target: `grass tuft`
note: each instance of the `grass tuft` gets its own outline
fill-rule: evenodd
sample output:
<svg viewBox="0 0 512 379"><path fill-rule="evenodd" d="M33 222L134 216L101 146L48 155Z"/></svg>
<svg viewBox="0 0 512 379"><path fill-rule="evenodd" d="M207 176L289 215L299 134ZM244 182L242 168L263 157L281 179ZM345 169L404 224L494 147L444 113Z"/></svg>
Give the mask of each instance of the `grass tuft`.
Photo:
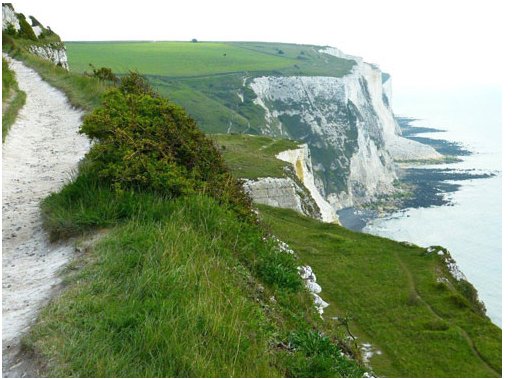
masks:
<svg viewBox="0 0 512 379"><path fill-rule="evenodd" d="M2 57L2 142L4 142L10 128L14 123L18 113L25 103L27 94L19 89L15 76L15 73L10 69L6 60Z"/></svg>

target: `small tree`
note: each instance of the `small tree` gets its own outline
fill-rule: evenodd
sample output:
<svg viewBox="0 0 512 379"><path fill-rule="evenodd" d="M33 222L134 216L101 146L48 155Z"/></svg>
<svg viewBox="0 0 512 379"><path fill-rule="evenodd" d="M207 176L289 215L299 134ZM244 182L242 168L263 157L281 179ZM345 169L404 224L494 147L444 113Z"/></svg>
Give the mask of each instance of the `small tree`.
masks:
<svg viewBox="0 0 512 379"><path fill-rule="evenodd" d="M198 43L198 40L195 38L194 38L190 41L193 43Z"/></svg>
<svg viewBox="0 0 512 379"><path fill-rule="evenodd" d="M33 16L29 16L30 19L33 27L36 26L41 26L39 27L43 28L43 25Z"/></svg>
<svg viewBox="0 0 512 379"><path fill-rule="evenodd" d="M19 39L20 38L28 39L36 41L37 37L29 23L27 21L24 15L18 12L17 16L20 24L20 29L18 32Z"/></svg>
<svg viewBox="0 0 512 379"><path fill-rule="evenodd" d="M7 28L6 26L5 32L6 34L11 36L16 37L17 33L17 31L12 23L8 23Z"/></svg>
<svg viewBox="0 0 512 379"><path fill-rule="evenodd" d="M89 66L92 68L93 74L85 73L88 77L89 76L95 77L102 81L108 81L114 83L112 84L116 84L120 81L119 80L114 73L113 73L111 68L103 67L96 69L94 65L90 63L89 62Z"/></svg>

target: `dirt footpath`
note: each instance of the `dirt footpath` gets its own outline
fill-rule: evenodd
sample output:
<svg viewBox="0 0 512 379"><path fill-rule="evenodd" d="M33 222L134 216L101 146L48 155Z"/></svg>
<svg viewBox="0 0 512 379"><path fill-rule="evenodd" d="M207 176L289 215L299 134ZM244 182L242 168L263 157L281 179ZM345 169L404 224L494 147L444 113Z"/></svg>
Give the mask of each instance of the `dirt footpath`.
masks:
<svg viewBox="0 0 512 379"><path fill-rule="evenodd" d="M15 71L20 89L27 94L26 104L21 110L3 145L2 164L3 191L2 196L2 268L2 297L3 323L2 327L3 357L3 376L24 376L23 362L17 357L20 339L37 317L38 312L51 296L55 287L60 283L58 273L73 255L74 247L71 243L56 245L50 244L42 227L39 204L42 199L52 192L58 191L64 183L71 178L79 161L89 149L89 140L77 133L81 122L82 113L70 107L64 94L44 82L35 71L14 60L10 60L10 66Z"/></svg>

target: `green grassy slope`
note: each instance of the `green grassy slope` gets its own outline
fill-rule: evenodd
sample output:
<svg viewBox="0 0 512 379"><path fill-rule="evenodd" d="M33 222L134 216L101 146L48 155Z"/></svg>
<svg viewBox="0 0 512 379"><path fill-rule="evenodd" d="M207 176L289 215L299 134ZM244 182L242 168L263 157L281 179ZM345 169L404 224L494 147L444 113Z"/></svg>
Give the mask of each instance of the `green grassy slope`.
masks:
<svg viewBox="0 0 512 379"><path fill-rule="evenodd" d="M9 129L14 122L19 111L25 103L26 98L26 94L19 89L14 72L10 70L7 62L2 57L2 143L5 139Z"/></svg>
<svg viewBox="0 0 512 379"><path fill-rule="evenodd" d="M63 193L47 200L45 209L52 214L68 204L67 213L74 213L79 220L89 220L89 226L94 226L94 219L85 215L96 215L99 223L117 218L114 204L131 204L134 212L124 220L118 218L109 235L70 267L83 266L81 271L69 271L67 292L43 312L26 343L51 363L48 368L50 376L113 377L228 377L279 376L290 375L293 368L288 361L291 357L273 346L301 326L302 313L306 312L308 318L316 319L306 293L281 289L257 275L265 259L270 259L266 264L272 265L272 251L267 249L258 229L239 222L233 214L206 197L194 197L172 201L159 200L151 195L134 195L117 200L105 190L99 196L95 185L86 187L90 196L77 195L76 190L84 184L71 184ZM64 201L72 195L80 205L74 206ZM269 301L270 295L278 299L275 304ZM109 211L104 202L112 204Z"/></svg>
<svg viewBox="0 0 512 379"><path fill-rule="evenodd" d="M286 242L299 254L301 261L311 265L323 289L322 296L330 305L326 310L325 317L351 316L355 332L362 342L369 342L384 353L373 357L371 363L377 375L409 377L493 377L501 376L501 330L478 312L475 304L462 294L468 293L465 283L458 283L448 275L439 255L425 254L425 249L403 245L395 241L353 232L335 225L325 224L300 216L292 211L260 206L262 216L279 238ZM451 279L449 284L438 283L437 278L443 276Z"/></svg>
<svg viewBox="0 0 512 379"><path fill-rule="evenodd" d="M238 72L278 72L284 74L343 76L349 71L353 62L318 53L318 47L291 44L247 42L201 42L197 43L187 42L65 42L68 50L70 67L76 72L87 71L89 62L94 65L111 67L116 73L125 73L129 70L136 70L147 75L174 77L207 76Z"/></svg>
<svg viewBox="0 0 512 379"><path fill-rule="evenodd" d="M290 164L275 157L279 152L297 148L299 144L294 141L283 139L273 139L269 137L246 135L226 135L219 134L211 136L223 154L225 160L232 172L239 178L254 179L261 177L285 177L284 168Z"/></svg>

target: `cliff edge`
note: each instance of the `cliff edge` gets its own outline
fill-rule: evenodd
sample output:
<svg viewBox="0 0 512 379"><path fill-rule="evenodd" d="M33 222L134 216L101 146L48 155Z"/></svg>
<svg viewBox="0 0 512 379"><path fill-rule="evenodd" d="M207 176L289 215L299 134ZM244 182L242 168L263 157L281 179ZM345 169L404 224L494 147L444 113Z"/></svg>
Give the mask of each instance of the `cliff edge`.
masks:
<svg viewBox="0 0 512 379"><path fill-rule="evenodd" d="M351 60L355 62L350 73L341 77L315 76L261 76L255 78L248 84L256 96L253 102L264 109L266 124L261 130L263 134L294 139L308 144L311 151L315 182L321 194L337 209L371 201L380 194L394 192L393 182L398 178L394 161L407 160L439 159L443 157L431 147L403 138L399 127L394 118L391 108L390 78L373 65L363 62L361 58L349 56L336 49L328 47L318 51L345 60Z"/></svg>

